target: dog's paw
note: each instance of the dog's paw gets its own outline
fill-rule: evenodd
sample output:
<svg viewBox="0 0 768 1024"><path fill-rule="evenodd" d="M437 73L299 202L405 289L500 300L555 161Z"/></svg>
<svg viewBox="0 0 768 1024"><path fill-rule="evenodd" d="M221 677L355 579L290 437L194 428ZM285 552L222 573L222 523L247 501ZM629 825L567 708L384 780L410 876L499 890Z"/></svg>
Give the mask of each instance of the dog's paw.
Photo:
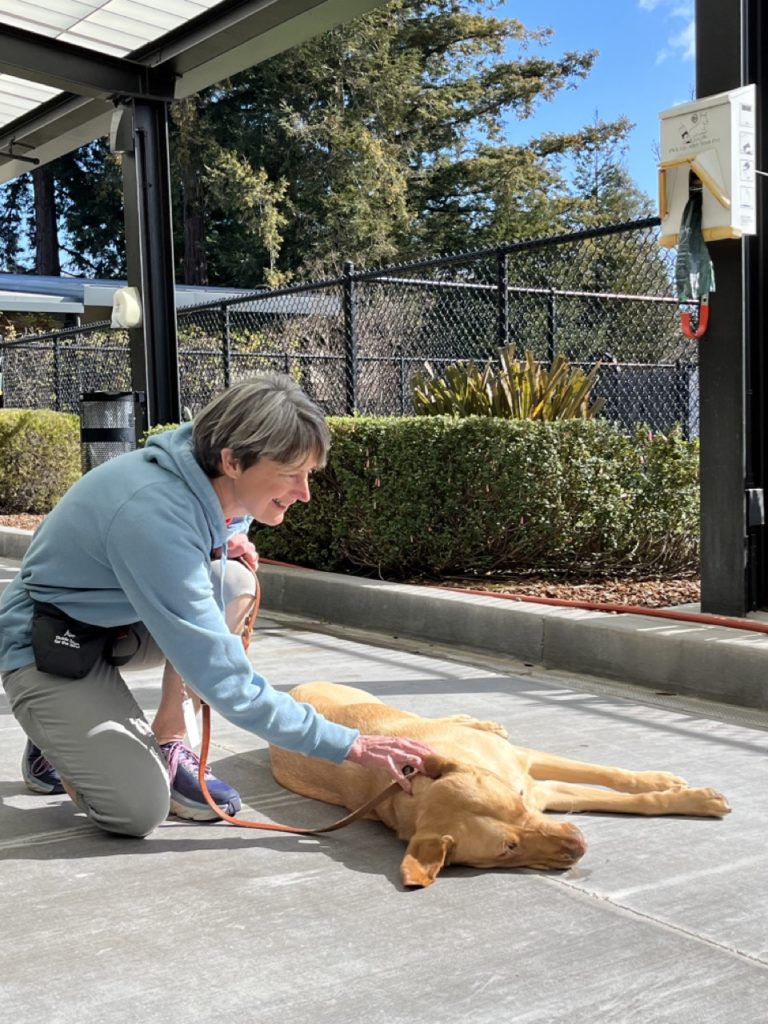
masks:
<svg viewBox="0 0 768 1024"><path fill-rule="evenodd" d="M658 792L688 788L687 781L670 773L661 771L642 771L633 774L633 792Z"/></svg>
<svg viewBox="0 0 768 1024"><path fill-rule="evenodd" d="M730 813L731 809L725 797L712 788L694 788L679 792L680 808L678 813L711 817L722 817Z"/></svg>
<svg viewBox="0 0 768 1024"><path fill-rule="evenodd" d="M465 725L479 730L491 732L504 738L508 735L507 731L501 724L494 721L486 720L479 720L470 715L462 714L458 714L444 718L444 721L456 724Z"/></svg>

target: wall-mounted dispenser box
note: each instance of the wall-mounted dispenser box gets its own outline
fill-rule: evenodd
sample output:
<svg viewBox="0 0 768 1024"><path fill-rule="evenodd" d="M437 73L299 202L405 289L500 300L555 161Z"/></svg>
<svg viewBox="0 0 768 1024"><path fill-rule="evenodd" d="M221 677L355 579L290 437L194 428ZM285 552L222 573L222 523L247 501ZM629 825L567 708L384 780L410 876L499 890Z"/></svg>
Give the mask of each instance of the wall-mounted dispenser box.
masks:
<svg viewBox="0 0 768 1024"><path fill-rule="evenodd" d="M660 113L659 205L662 222L660 244L673 247L678 242L682 217L692 187L702 187L702 235L708 241L756 234L756 191L755 154L756 97L754 84L677 106Z"/></svg>

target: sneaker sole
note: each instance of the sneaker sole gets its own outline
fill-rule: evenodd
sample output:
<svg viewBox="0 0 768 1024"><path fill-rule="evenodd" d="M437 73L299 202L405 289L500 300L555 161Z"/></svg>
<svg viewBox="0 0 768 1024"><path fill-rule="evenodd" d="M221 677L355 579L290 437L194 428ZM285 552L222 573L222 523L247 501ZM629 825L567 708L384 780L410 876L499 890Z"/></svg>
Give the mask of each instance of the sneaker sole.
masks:
<svg viewBox="0 0 768 1024"><path fill-rule="evenodd" d="M211 821L220 820L218 816L208 805L192 804L188 804L181 801L175 797L171 797L169 814L185 819L196 821ZM231 810L229 805L220 808L225 813L232 814L237 812Z"/></svg>
<svg viewBox="0 0 768 1024"><path fill-rule="evenodd" d="M53 786L48 786L24 775L23 780L28 791L36 795L63 795L65 792L63 787Z"/></svg>

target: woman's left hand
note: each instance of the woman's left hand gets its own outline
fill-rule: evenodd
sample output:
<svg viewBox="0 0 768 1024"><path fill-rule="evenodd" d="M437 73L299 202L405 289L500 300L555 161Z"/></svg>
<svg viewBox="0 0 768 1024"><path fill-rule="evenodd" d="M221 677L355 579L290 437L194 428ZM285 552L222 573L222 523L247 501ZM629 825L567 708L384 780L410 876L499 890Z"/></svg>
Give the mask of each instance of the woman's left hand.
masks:
<svg viewBox="0 0 768 1024"><path fill-rule="evenodd" d="M254 546L249 540L245 533L235 533L229 539L227 545L227 559L242 559L255 573L258 569L259 560L257 551Z"/></svg>

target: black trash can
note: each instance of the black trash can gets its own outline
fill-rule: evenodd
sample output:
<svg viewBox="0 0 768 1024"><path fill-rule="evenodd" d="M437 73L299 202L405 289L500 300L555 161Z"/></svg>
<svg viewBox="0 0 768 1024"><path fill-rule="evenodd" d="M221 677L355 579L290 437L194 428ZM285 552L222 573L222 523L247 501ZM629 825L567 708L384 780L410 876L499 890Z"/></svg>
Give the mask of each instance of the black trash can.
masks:
<svg viewBox="0 0 768 1024"><path fill-rule="evenodd" d="M80 409L80 429L82 472L86 472L107 461L136 447L136 394L132 392L92 392L82 395Z"/></svg>

